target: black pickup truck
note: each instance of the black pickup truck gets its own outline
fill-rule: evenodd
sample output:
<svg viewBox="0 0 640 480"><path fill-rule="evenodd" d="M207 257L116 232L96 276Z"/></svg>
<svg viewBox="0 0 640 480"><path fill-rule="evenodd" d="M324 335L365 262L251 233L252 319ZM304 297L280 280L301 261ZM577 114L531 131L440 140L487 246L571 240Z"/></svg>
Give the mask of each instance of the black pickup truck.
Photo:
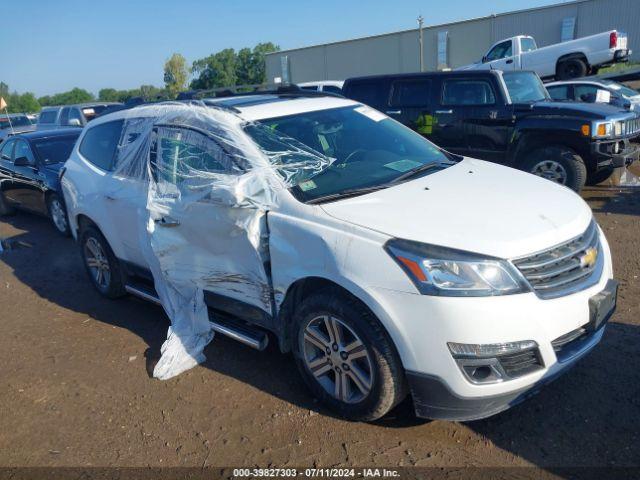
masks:
<svg viewBox="0 0 640 480"><path fill-rule="evenodd" d="M615 167L627 165L638 159L640 148L629 141L640 134L640 118L637 114L606 105L552 101L536 73L527 71L509 72L490 70L386 75L352 78L346 80L343 89L344 96L372 106L417 131L441 147L454 153L510 165L560 183L580 192L585 183L596 184L605 180L612 174Z"/></svg>

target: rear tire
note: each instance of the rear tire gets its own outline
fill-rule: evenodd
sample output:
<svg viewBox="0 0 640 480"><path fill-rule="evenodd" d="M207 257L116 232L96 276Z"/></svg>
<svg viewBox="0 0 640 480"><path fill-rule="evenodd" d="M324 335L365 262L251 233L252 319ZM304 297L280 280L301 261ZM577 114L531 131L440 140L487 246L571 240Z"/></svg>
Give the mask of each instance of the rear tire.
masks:
<svg viewBox="0 0 640 480"><path fill-rule="evenodd" d="M597 185L609 179L614 172L614 167L604 168L596 172L588 174L587 180L586 184L590 186Z"/></svg>
<svg viewBox="0 0 640 480"><path fill-rule="evenodd" d="M67 238L70 234L68 218L65 206L59 195L52 193L47 199L47 207L52 224L58 233Z"/></svg>
<svg viewBox="0 0 640 480"><path fill-rule="evenodd" d="M16 209L8 203L8 202L5 197L3 192L0 192L0 216L8 216L13 215L16 213Z"/></svg>
<svg viewBox="0 0 640 480"><path fill-rule="evenodd" d="M587 64L582 60L578 58L572 58L565 60L561 61L557 66L556 77L560 80L566 80L583 77L587 74L588 70Z"/></svg>
<svg viewBox="0 0 640 480"><path fill-rule="evenodd" d="M294 353L298 368L305 382L315 396L329 408L341 416L355 421L373 421L383 416L404 399L407 393L406 380L401 362L390 338L377 319L361 302L335 289L324 289L304 299L294 312Z"/></svg>
<svg viewBox="0 0 640 480"><path fill-rule="evenodd" d="M577 153L568 147L560 146L550 146L536 149L528 156L522 166L522 169L533 174L566 186L577 192L581 191L585 184L587 176L587 171L583 160Z"/></svg>
<svg viewBox="0 0 640 480"><path fill-rule="evenodd" d="M120 265L103 235L95 227L89 226L81 230L80 239L80 245L83 261L88 274L95 288L105 297L114 299L122 296L126 294L122 275Z"/></svg>

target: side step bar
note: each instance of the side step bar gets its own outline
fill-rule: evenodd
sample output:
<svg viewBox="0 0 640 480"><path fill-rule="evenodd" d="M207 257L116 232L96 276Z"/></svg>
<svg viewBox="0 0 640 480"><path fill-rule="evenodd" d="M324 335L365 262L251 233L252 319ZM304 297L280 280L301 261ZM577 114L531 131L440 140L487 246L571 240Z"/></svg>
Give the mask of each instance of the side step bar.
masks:
<svg viewBox="0 0 640 480"><path fill-rule="evenodd" d="M260 351L264 350L268 344L268 337L265 332L251 327L247 325L240 325L235 322L225 322L221 319L218 321L210 321L211 326L214 331ZM126 285L125 289L129 293L142 299L156 304L161 306L161 303L155 292L151 292L146 288L130 285Z"/></svg>

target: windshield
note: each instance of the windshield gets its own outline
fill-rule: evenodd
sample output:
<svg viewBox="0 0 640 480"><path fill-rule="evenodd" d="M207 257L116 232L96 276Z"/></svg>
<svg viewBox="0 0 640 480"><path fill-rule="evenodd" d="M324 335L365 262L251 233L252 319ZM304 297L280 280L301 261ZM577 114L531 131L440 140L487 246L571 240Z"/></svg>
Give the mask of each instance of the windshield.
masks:
<svg viewBox="0 0 640 480"><path fill-rule="evenodd" d="M30 126L32 125L27 116L13 116L8 118L5 116L0 117L0 118L0 129L8 129L12 127L17 127Z"/></svg>
<svg viewBox="0 0 640 480"><path fill-rule="evenodd" d="M434 172L453 163L441 150L418 134L371 108L364 106L356 106L309 112L286 117L262 120L246 126L245 130L249 135L269 157L284 165L308 162L318 164L317 158L329 159L328 166L319 172L312 169L300 169L295 179L289 179L294 186L293 193L302 201L310 201L356 189L383 186L427 164L434 164Z"/></svg>
<svg viewBox="0 0 640 480"><path fill-rule="evenodd" d="M549 98L546 90L539 77L534 72L507 72L502 75L513 104L522 103L531 103L546 100Z"/></svg>
<svg viewBox="0 0 640 480"><path fill-rule="evenodd" d="M45 165L48 165L65 162L69 157L79 134L78 135L43 139L33 141L34 148L38 156Z"/></svg>

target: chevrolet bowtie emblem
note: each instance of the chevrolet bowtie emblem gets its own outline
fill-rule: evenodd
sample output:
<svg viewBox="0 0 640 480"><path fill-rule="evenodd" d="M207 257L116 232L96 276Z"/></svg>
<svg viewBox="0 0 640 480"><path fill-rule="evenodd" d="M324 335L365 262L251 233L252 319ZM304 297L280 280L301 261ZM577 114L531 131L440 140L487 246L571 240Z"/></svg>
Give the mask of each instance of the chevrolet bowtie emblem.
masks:
<svg viewBox="0 0 640 480"><path fill-rule="evenodd" d="M593 267L595 264L597 259L598 253L596 249L590 246L580 258L580 266L584 268L589 267Z"/></svg>

